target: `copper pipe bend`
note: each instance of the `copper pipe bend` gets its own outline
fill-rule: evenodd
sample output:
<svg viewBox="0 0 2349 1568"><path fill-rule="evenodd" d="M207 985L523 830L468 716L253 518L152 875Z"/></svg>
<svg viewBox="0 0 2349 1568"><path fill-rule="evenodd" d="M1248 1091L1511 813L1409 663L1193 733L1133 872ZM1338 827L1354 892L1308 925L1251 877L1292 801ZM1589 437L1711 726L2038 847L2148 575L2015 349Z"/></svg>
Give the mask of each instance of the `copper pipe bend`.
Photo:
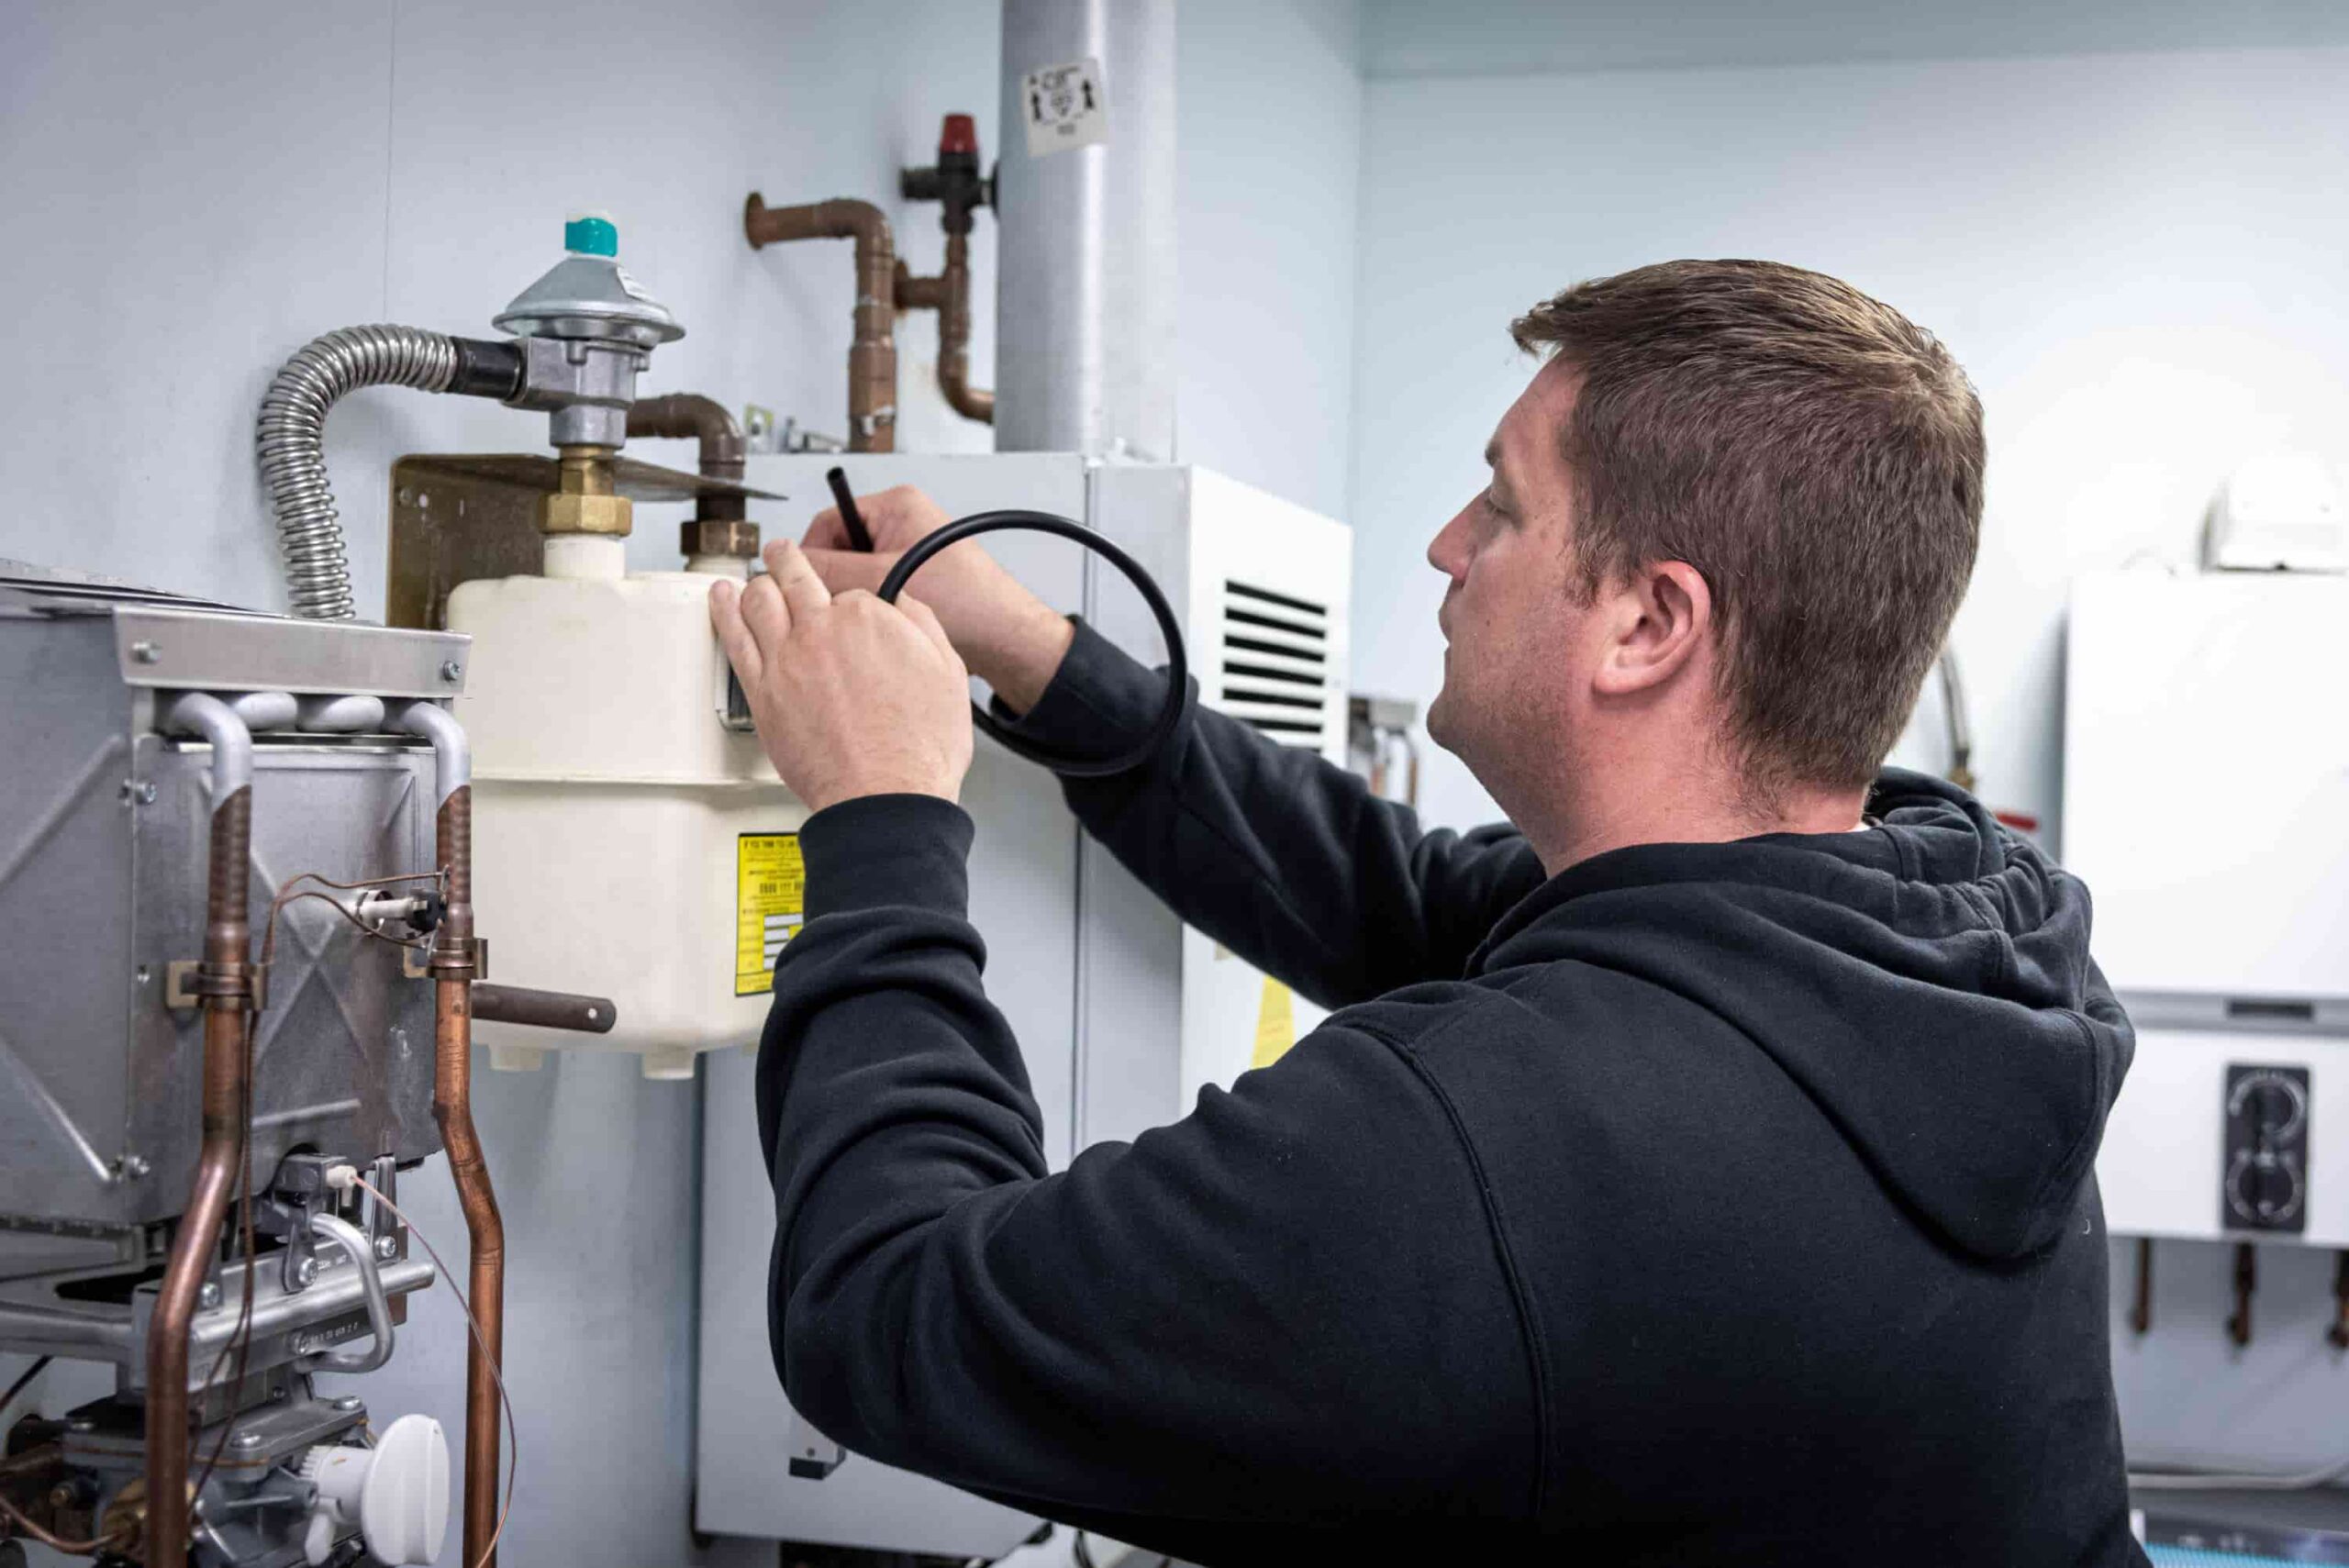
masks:
<svg viewBox="0 0 2349 1568"><path fill-rule="evenodd" d="M886 217L874 203L844 198L770 209L755 192L745 201L744 229L751 247L812 239L847 239L853 241L856 288L852 344L849 354L849 449L853 451L894 451L897 360L894 339L896 262L893 231Z"/></svg>

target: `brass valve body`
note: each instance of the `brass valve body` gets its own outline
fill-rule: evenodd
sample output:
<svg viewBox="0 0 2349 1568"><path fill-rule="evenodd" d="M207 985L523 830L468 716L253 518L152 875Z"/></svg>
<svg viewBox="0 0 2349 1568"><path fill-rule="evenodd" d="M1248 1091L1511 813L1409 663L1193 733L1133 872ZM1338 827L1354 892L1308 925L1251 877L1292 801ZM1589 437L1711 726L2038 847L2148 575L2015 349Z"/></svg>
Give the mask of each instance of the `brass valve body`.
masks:
<svg viewBox="0 0 2349 1568"><path fill-rule="evenodd" d="M581 534L624 538L632 531L632 502L616 492L612 464L615 447L584 444L560 446L559 489L539 499L539 528L543 535Z"/></svg>

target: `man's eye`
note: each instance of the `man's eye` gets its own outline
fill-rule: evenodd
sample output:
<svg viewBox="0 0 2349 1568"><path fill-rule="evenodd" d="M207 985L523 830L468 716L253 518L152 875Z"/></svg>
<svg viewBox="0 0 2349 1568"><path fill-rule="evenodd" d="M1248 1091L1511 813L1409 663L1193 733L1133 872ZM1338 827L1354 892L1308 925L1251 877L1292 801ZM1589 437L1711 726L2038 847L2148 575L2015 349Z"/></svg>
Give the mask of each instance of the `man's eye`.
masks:
<svg viewBox="0 0 2349 1568"><path fill-rule="evenodd" d="M1498 517L1506 517L1508 514L1508 509L1489 489L1479 497L1487 510Z"/></svg>

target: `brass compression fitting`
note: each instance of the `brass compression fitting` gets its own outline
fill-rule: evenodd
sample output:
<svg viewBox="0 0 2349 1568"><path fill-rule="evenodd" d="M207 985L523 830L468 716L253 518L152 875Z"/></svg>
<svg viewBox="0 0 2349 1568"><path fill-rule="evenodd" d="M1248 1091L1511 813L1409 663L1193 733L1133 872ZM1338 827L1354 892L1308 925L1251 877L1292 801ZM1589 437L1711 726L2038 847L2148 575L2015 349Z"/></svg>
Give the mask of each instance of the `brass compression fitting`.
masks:
<svg viewBox="0 0 2349 1568"><path fill-rule="evenodd" d="M617 492L613 462L617 448L602 445L569 444L559 447L558 490L540 496L539 528L545 535L589 535L625 539L632 530L632 502Z"/></svg>

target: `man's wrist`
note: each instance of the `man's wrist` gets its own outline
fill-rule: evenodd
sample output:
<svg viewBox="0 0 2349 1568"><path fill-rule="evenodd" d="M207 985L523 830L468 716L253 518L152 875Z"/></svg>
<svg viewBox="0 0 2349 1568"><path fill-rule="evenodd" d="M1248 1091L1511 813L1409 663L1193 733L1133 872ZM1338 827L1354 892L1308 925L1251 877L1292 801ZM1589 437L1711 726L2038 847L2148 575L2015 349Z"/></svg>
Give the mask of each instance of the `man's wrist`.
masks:
<svg viewBox="0 0 2349 1568"><path fill-rule="evenodd" d="M1024 615L1010 635L967 661L974 673L985 680L1003 705L1016 712L1024 712L1032 707L1057 673L1074 639L1074 626L1067 617L1039 603Z"/></svg>
<svg viewBox="0 0 2349 1568"><path fill-rule="evenodd" d="M959 789L952 784L941 784L934 780L917 780L879 775L841 780L823 786L801 802L811 814L857 800L877 796L928 796L959 806Z"/></svg>

